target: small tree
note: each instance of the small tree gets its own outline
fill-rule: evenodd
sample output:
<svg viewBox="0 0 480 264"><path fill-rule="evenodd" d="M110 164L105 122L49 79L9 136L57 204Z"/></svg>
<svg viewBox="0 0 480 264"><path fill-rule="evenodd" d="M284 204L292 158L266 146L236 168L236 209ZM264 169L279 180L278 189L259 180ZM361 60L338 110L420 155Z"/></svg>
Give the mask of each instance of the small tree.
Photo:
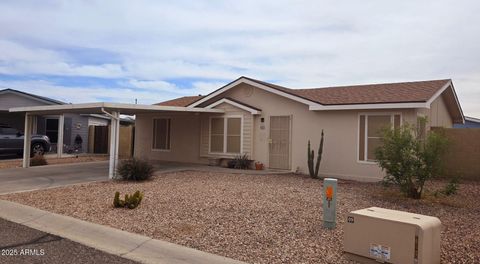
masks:
<svg viewBox="0 0 480 264"><path fill-rule="evenodd" d="M438 175L441 168L441 157L446 148L446 138L440 134L433 131L427 132L407 124L395 129L385 129L383 133L383 145L376 149L375 153L378 164L386 173L384 180L398 185L401 191L408 197L416 199L420 199L423 191L425 182L430 179ZM424 117L419 120L419 127L424 127L426 122Z"/></svg>

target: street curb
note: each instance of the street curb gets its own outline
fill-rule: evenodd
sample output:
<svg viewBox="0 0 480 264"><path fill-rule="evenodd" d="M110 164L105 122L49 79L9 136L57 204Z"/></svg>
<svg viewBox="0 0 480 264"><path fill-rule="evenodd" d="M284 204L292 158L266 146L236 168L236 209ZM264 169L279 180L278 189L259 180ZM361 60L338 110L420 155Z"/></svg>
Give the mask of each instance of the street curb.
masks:
<svg viewBox="0 0 480 264"><path fill-rule="evenodd" d="M203 264L242 264L243 262L190 248L137 234L131 233L110 227L92 223L67 216L60 215L24 205L4 200L0 200L0 217L10 221L24 225L44 232L63 237L87 246L112 254L143 263L188 264L194 263Z"/></svg>

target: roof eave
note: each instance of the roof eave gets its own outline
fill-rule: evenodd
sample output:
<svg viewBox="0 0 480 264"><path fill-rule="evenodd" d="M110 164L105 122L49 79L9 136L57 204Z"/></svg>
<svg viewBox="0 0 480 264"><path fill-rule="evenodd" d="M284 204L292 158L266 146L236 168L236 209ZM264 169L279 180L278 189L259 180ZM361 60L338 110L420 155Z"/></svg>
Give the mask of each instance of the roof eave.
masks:
<svg viewBox="0 0 480 264"><path fill-rule="evenodd" d="M309 110L313 111L332 110L354 110L377 109L400 109L423 108L429 108L425 102L408 102L404 103L386 103L364 104L359 104L337 105L331 105L309 106Z"/></svg>

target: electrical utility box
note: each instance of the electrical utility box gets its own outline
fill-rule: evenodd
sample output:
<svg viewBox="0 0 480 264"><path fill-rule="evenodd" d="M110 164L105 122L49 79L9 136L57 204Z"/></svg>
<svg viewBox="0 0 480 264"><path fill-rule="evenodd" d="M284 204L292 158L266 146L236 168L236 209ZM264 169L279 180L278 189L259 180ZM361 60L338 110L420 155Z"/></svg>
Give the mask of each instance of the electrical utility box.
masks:
<svg viewBox="0 0 480 264"><path fill-rule="evenodd" d="M348 214L344 228L344 252L347 258L357 263L385 263L404 264L408 263L423 264L436 264L440 263L440 241L441 223L439 219L434 217L375 207L353 211Z"/></svg>

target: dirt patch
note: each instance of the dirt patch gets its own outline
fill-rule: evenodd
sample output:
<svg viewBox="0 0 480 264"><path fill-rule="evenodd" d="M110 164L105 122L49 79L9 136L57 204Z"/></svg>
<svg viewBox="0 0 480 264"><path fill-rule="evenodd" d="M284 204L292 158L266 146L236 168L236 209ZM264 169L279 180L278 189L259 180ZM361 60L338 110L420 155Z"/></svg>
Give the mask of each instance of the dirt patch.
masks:
<svg viewBox="0 0 480 264"><path fill-rule="evenodd" d="M172 242L205 251L253 263L347 263L342 254L343 227L348 211L375 206L435 216L442 220L442 263L480 263L480 223L477 219L480 215L480 183L461 184L458 194L448 198L437 198L455 201L455 207L432 199L418 201L404 198L378 184L340 181L338 191L338 227L333 230L322 229L321 181L298 175L250 175L196 172L189 171L156 175L152 180L141 183L109 182L94 183L32 192L0 196L1 198L37 207L46 210ZM144 199L138 209L113 209L112 203L115 190L123 195L137 190L144 191ZM443 182L437 182L431 188L443 186Z"/></svg>
<svg viewBox="0 0 480 264"><path fill-rule="evenodd" d="M108 156L104 155L78 155L80 156L66 157L60 158L45 156L48 163L48 165L60 164L75 163L86 162L101 161L108 160ZM14 168L23 166L22 165L22 160L20 159L16 159L12 160L0 160L0 169Z"/></svg>

